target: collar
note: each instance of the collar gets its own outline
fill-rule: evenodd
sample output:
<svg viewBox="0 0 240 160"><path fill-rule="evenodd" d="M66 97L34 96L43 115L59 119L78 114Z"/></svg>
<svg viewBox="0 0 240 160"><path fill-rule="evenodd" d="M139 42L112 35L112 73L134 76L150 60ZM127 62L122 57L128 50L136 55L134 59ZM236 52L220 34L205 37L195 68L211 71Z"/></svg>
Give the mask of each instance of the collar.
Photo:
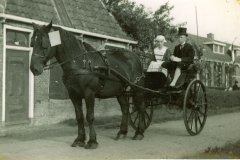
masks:
<svg viewBox="0 0 240 160"><path fill-rule="evenodd" d="M183 44L179 44L181 45L185 45L186 42L181 43Z"/></svg>

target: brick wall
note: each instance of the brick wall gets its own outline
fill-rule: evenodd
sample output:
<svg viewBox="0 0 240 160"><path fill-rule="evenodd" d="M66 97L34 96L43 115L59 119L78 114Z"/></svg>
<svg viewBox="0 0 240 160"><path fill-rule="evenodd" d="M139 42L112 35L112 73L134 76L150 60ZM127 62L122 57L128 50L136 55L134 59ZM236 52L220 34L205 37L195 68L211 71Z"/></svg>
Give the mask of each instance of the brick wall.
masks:
<svg viewBox="0 0 240 160"><path fill-rule="evenodd" d="M75 119L75 112L74 107L71 101L72 100L51 100L47 101L35 102L35 107L33 123L35 125L49 124L58 123L65 120L70 119ZM95 117L98 117L119 115L123 114L121 112L120 106L117 102L116 98L109 98L111 99L98 100L100 99L95 99ZM86 117L86 108L84 100L83 102L83 107L84 117Z"/></svg>
<svg viewBox="0 0 240 160"><path fill-rule="evenodd" d="M43 74L34 77L34 103L42 101L48 101L49 99L49 79L50 81L49 74L49 70L47 70L43 72Z"/></svg>

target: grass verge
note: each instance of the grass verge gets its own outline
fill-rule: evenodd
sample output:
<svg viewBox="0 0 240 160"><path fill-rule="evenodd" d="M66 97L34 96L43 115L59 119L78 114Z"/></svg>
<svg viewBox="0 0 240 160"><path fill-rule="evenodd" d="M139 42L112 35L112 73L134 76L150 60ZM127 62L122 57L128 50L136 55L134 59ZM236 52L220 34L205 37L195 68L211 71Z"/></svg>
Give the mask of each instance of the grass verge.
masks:
<svg viewBox="0 0 240 160"><path fill-rule="evenodd" d="M208 147L205 151L204 153L200 153L186 156L187 157L181 157L184 159L239 159L240 157L240 140L234 143L228 143L224 146L222 147Z"/></svg>

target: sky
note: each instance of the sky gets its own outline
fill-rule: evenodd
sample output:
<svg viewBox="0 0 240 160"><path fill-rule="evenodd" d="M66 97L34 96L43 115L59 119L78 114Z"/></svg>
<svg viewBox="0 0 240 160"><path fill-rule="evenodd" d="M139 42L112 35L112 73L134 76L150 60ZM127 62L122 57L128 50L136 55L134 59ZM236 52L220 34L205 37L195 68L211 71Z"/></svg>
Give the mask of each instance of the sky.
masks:
<svg viewBox="0 0 240 160"><path fill-rule="evenodd" d="M170 14L174 19L172 24L176 24L184 22L187 22L186 29L187 27L187 32L196 35L198 34L199 36L206 37L208 33L213 33L215 40L230 43L234 41L234 45L240 46L240 4L237 3L237 0L129 0L137 3L135 4L143 4L147 8L152 9L150 10L154 11L162 5L167 2L169 2L170 6L174 5L174 7ZM198 24L197 26L196 19L197 14L197 20ZM198 32L196 31L198 27Z"/></svg>

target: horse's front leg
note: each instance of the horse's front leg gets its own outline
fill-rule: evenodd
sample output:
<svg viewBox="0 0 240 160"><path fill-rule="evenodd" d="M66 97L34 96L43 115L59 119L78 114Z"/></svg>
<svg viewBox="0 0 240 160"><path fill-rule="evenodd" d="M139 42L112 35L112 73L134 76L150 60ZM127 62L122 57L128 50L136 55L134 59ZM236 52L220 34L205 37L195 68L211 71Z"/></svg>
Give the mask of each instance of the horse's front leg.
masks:
<svg viewBox="0 0 240 160"><path fill-rule="evenodd" d="M127 135L128 129L128 116L129 104L127 100L127 98L124 94L123 92L121 95L117 96L117 99L121 107L122 115L122 120L120 128L120 130L117 135L115 139L116 140L120 139L124 139Z"/></svg>
<svg viewBox="0 0 240 160"><path fill-rule="evenodd" d="M144 94L140 92L139 92L135 94L134 101L135 106L138 108L139 114L139 122L138 127L133 138L133 140L140 140L144 138L144 127L145 111L145 105Z"/></svg>
<svg viewBox="0 0 240 160"><path fill-rule="evenodd" d="M91 91L87 91L85 98L86 106L87 109L86 118L89 125L89 140L86 146L84 147L87 149L96 149L98 145L97 141L96 134L93 123L94 121L94 112L95 98L94 93Z"/></svg>
<svg viewBox="0 0 240 160"><path fill-rule="evenodd" d="M69 92L69 95L72 102L75 108L76 119L78 124L78 137L76 138L71 146L74 147L84 147L85 145L86 136L85 132L84 123L84 117L82 109L82 98L78 97L77 94L73 93L74 92Z"/></svg>

